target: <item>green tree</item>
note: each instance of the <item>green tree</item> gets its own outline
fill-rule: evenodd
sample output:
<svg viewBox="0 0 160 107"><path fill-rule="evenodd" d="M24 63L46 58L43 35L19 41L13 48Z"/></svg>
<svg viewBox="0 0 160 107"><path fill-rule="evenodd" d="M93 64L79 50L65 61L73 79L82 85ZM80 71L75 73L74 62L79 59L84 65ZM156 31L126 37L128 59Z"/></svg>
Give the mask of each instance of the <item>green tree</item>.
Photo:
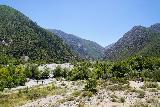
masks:
<svg viewBox="0 0 160 107"><path fill-rule="evenodd" d="M63 76L62 72L63 74L63 68L62 70L61 66L57 66L55 70L53 70L53 76L56 77L62 77Z"/></svg>
<svg viewBox="0 0 160 107"><path fill-rule="evenodd" d="M50 72L51 71L47 68L45 68L43 72L42 70L41 77L41 79L45 79L49 78Z"/></svg>
<svg viewBox="0 0 160 107"><path fill-rule="evenodd" d="M111 69L111 71L114 77L119 77L119 78L127 76L130 70L128 68L124 62L118 62L116 63L115 63Z"/></svg>

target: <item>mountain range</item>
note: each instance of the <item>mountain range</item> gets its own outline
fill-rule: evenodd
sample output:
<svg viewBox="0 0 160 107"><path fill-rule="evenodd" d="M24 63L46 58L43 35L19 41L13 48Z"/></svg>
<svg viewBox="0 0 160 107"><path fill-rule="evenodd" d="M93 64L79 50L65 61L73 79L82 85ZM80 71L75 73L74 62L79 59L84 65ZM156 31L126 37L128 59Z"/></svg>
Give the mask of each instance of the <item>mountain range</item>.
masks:
<svg viewBox="0 0 160 107"><path fill-rule="evenodd" d="M15 57L13 58L19 59L23 56L25 56L29 57L29 60L36 61L55 62L67 62L73 59L74 55L70 48L59 37L48 31L42 28L35 23L22 13L8 6L2 5L0 5L0 53L0 58L4 58L4 56L11 57Z"/></svg>
<svg viewBox="0 0 160 107"><path fill-rule="evenodd" d="M121 38L115 43L105 50L105 59L110 60L115 60L124 59L133 56L137 55L142 56L140 55L147 56L152 56L156 57L160 56L160 24L158 23L147 28L147 27L140 26L136 26L131 29L131 30L124 34L122 38Z"/></svg>
<svg viewBox="0 0 160 107"><path fill-rule="evenodd" d="M64 42L69 45L70 48L79 56L81 57L79 58L90 59L102 59L104 56L104 48L95 42L88 40L86 40L72 34L68 34L60 30L53 29L49 29L49 31L53 32L56 35L63 39Z"/></svg>
<svg viewBox="0 0 160 107"><path fill-rule="evenodd" d="M136 26L126 33L116 42L104 48L95 42L88 40L83 39L75 35L66 33L60 30L52 29L45 29L39 26L34 22L22 13L13 8L4 5L0 5L0 59L0 63L2 63L2 59L6 60L6 57L12 57L17 59L21 59L21 57L26 56L28 57L30 61L43 61L48 63L51 62L55 62L59 63L72 61L76 58L91 59L101 59L103 58L107 60L119 60L127 58L135 55L142 56L149 56L160 57L160 23L155 24L150 26L151 27Z"/></svg>

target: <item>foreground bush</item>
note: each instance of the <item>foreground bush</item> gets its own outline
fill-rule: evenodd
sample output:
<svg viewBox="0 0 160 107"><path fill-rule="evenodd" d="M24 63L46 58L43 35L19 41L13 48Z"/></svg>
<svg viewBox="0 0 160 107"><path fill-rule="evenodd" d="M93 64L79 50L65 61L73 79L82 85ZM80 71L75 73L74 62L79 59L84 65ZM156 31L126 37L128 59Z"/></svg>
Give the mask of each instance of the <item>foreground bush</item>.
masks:
<svg viewBox="0 0 160 107"><path fill-rule="evenodd" d="M88 79L90 76L91 71L88 67L82 66L78 66L80 67L75 67L73 70L72 68L70 80L88 80Z"/></svg>
<svg viewBox="0 0 160 107"><path fill-rule="evenodd" d="M8 65L10 66L0 68L0 89L2 92L4 88L10 88L21 85L24 85L26 81L25 69L24 66L20 65L14 66L16 65Z"/></svg>
<svg viewBox="0 0 160 107"><path fill-rule="evenodd" d="M158 87L158 83L154 82L145 82L144 85L144 87L149 88L157 88Z"/></svg>
<svg viewBox="0 0 160 107"><path fill-rule="evenodd" d="M85 89L86 91L90 91L94 93L98 90L96 90L97 84L97 83L96 79L94 79L90 78L87 82L86 86L85 84Z"/></svg>

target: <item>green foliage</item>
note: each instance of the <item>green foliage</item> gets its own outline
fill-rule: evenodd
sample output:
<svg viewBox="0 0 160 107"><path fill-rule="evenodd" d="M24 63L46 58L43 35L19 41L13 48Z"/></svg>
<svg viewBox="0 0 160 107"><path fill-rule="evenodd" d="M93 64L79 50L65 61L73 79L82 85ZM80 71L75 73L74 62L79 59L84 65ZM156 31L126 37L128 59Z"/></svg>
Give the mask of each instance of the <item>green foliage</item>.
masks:
<svg viewBox="0 0 160 107"><path fill-rule="evenodd" d="M88 79L90 76L91 71L88 67L84 66L80 66L78 67L74 67L71 72L71 75L70 80L88 80Z"/></svg>
<svg viewBox="0 0 160 107"><path fill-rule="evenodd" d="M115 85L108 86L107 89L112 91L116 91L123 90L121 91L127 90L131 87L127 84L123 85L119 84L115 84Z"/></svg>
<svg viewBox="0 0 160 107"><path fill-rule="evenodd" d="M90 78L89 80L88 78L87 84L86 82L85 89L86 91L90 91L94 93L98 90L96 90L97 84L97 83L96 79L94 79Z"/></svg>
<svg viewBox="0 0 160 107"><path fill-rule="evenodd" d="M71 73L70 69L66 68L62 69L61 66L57 66L55 70L52 71L54 72L52 72L54 77L56 78L57 77L62 77L68 79L69 79L70 75L71 77Z"/></svg>
<svg viewBox="0 0 160 107"><path fill-rule="evenodd" d="M6 59L0 60L0 65L1 64L7 64L11 61L7 59L9 58L10 57L18 59L25 59L21 57L27 56L29 57L29 61L38 62L36 61L43 62L66 62L70 61L73 57L73 54L68 46L57 36L40 27L34 22L30 20L30 19L20 12L8 6L2 5L0 5L0 50L4 50L0 52L0 59L4 56L8 58L5 60Z"/></svg>
<svg viewBox="0 0 160 107"><path fill-rule="evenodd" d="M158 83L154 82L144 82L144 87L149 88L157 88L158 87Z"/></svg>
<svg viewBox="0 0 160 107"><path fill-rule="evenodd" d="M136 97L140 98L144 98L145 94L145 92L140 90L138 92L139 95Z"/></svg>
<svg viewBox="0 0 160 107"><path fill-rule="evenodd" d="M115 63L111 69L111 71L114 77L118 77L121 78L127 76L129 71L130 71L125 64L126 63L120 62L116 63Z"/></svg>
<svg viewBox="0 0 160 107"><path fill-rule="evenodd" d="M62 70L61 66L57 66L55 70L53 72L53 76L55 77L59 77L63 76L63 68Z"/></svg>
<svg viewBox="0 0 160 107"><path fill-rule="evenodd" d="M21 85L25 85L26 79L26 78L37 79L37 80L40 79L44 79L48 78L50 73L49 69L46 68L44 71L40 71L38 70L38 66L34 64L29 64L27 65L16 65L2 66L0 69L0 91L3 91L4 88L11 88Z"/></svg>
<svg viewBox="0 0 160 107"><path fill-rule="evenodd" d="M71 94L75 97L76 97L80 96L81 92L80 91L76 91Z"/></svg>
<svg viewBox="0 0 160 107"><path fill-rule="evenodd" d="M15 65L8 65L10 66L0 68L0 89L2 92L4 88L10 88L20 85L24 85L26 81L25 70L24 66L22 65L13 66Z"/></svg>
<svg viewBox="0 0 160 107"><path fill-rule="evenodd" d="M128 78L120 78L112 77L110 80L111 83L116 84L128 84L130 82L126 79Z"/></svg>
<svg viewBox="0 0 160 107"><path fill-rule="evenodd" d="M123 37L120 39L114 44L113 43L111 50L110 48L106 50L106 59L111 60L123 60L127 58L132 57L136 55L141 56L158 57L160 57L160 35L159 31L160 24L156 25L156 26L158 30L155 30L151 29L151 27L148 28L140 26L133 27L129 32L125 33ZM139 68L141 66L137 66L139 70Z"/></svg>
<svg viewBox="0 0 160 107"><path fill-rule="evenodd" d="M45 68L44 71L41 72L41 79L48 79L50 74L50 70L47 68Z"/></svg>
<svg viewBox="0 0 160 107"><path fill-rule="evenodd" d="M153 80L160 82L160 68L155 70L151 73L153 73L152 76Z"/></svg>
<svg viewBox="0 0 160 107"><path fill-rule="evenodd" d="M25 104L29 101L33 100L37 100L39 98L43 98L49 95L50 97L50 95L54 95L59 93L64 90L60 89L62 88L58 88L54 86L56 85L52 84L51 85L44 87L37 87L22 89L17 92L10 93L8 94L4 93L0 93L0 107L14 107L21 106Z"/></svg>
<svg viewBox="0 0 160 107"><path fill-rule="evenodd" d="M92 97L93 93L94 92L89 91L85 91L82 93L82 97L87 97L85 96L89 97Z"/></svg>
<svg viewBox="0 0 160 107"><path fill-rule="evenodd" d="M98 44L92 41L86 40L73 35L67 34L66 33L59 30L51 29L48 30L54 33L64 40L64 42L68 44L71 49L82 58L87 59L102 59L104 54L103 55L104 48Z"/></svg>
<svg viewBox="0 0 160 107"><path fill-rule="evenodd" d="M93 62L91 63L86 61L77 63L71 71L67 77L68 78L71 80L82 80L90 78L101 79L108 79L115 83L127 84L129 82L126 80L130 79L134 79L141 78L144 80L160 81L160 71L159 73L160 67L160 58L152 57L138 56L136 56L122 61L112 62L97 62L99 61ZM65 74L64 72L63 74Z"/></svg>
<svg viewBox="0 0 160 107"><path fill-rule="evenodd" d="M38 65L32 64L28 64L26 68L26 72L25 73L28 78L35 79L40 79L41 77L41 73L38 69Z"/></svg>

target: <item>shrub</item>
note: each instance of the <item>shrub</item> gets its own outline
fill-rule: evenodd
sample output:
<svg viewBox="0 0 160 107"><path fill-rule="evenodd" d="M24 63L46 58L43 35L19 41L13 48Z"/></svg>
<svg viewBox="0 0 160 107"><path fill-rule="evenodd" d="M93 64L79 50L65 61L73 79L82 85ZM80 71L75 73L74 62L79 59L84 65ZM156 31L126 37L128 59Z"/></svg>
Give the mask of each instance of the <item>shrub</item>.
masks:
<svg viewBox="0 0 160 107"><path fill-rule="evenodd" d="M41 77L41 79L45 79L49 78L50 72L48 68L45 68L43 72L42 70Z"/></svg>
<svg viewBox="0 0 160 107"><path fill-rule="evenodd" d="M131 107L149 107L149 105L142 102L137 102L136 104L132 105L129 106Z"/></svg>
<svg viewBox="0 0 160 107"><path fill-rule="evenodd" d="M42 72L38 69L38 65L34 64L28 64L26 67L25 74L27 78L36 79L38 80L41 79L41 74Z"/></svg>
<svg viewBox="0 0 160 107"><path fill-rule="evenodd" d="M85 91L82 93L82 97L87 97L85 96L92 97L93 93L94 92L89 91Z"/></svg>
<svg viewBox="0 0 160 107"><path fill-rule="evenodd" d="M34 100L39 98L46 97L48 93L47 90L46 90L42 88L43 89L38 88L36 89L29 90L28 94L27 92L26 95L27 93L27 98L31 100Z"/></svg>
<svg viewBox="0 0 160 107"><path fill-rule="evenodd" d="M86 86L85 84L85 89L86 91L90 91L94 93L98 90L96 90L97 83L96 79L89 79L87 82Z"/></svg>
<svg viewBox="0 0 160 107"><path fill-rule="evenodd" d="M73 70L72 68L70 80L88 80L88 79L90 76L91 70L88 68L84 66L78 66L80 67L75 67Z"/></svg>
<svg viewBox="0 0 160 107"><path fill-rule="evenodd" d="M53 72L53 76L56 77L62 77L63 73L63 68L62 70L61 66L57 66L55 70Z"/></svg>
<svg viewBox="0 0 160 107"><path fill-rule="evenodd" d="M76 97L80 96L81 92L80 91L76 91L71 94L75 97Z"/></svg>
<svg viewBox="0 0 160 107"><path fill-rule="evenodd" d="M120 100L121 103L124 103L125 101L124 97L121 97Z"/></svg>
<svg viewBox="0 0 160 107"><path fill-rule="evenodd" d="M113 94L109 97L111 97L111 101L114 102L118 102L117 98L118 99L119 98L115 95Z"/></svg>
<svg viewBox="0 0 160 107"><path fill-rule="evenodd" d="M157 88L158 87L158 83L154 82L145 82L144 85L144 87L149 88Z"/></svg>
<svg viewBox="0 0 160 107"><path fill-rule="evenodd" d="M150 89L149 92L158 92L158 90L156 89Z"/></svg>
<svg viewBox="0 0 160 107"><path fill-rule="evenodd" d="M25 69L24 66L20 65L14 66L16 65L11 65L4 67L0 68L0 90L3 91L5 87L6 88L12 88L19 85L24 85L26 81L26 77L24 71L25 73Z"/></svg>
<svg viewBox="0 0 160 107"><path fill-rule="evenodd" d="M36 70L32 73L32 78L37 80L41 79L41 71L38 70L38 69L34 69Z"/></svg>
<svg viewBox="0 0 160 107"><path fill-rule="evenodd" d="M0 80L0 91L3 91L5 87L5 81L4 80Z"/></svg>
<svg viewBox="0 0 160 107"><path fill-rule="evenodd" d="M147 101L145 102L150 103L156 103L160 102L156 99L150 98L152 99L147 99Z"/></svg>
<svg viewBox="0 0 160 107"><path fill-rule="evenodd" d="M66 78L71 76L71 73L69 69L68 68L64 68L62 71L62 77Z"/></svg>
<svg viewBox="0 0 160 107"><path fill-rule="evenodd" d="M127 76L129 71L130 71L124 62L119 62L115 63L111 69L111 73L112 73L114 77L118 77L121 78L126 76L126 74Z"/></svg>
<svg viewBox="0 0 160 107"><path fill-rule="evenodd" d="M115 83L120 84L128 84L130 82L125 78L120 78L112 77L110 80L112 83L117 84Z"/></svg>
<svg viewBox="0 0 160 107"><path fill-rule="evenodd" d="M123 90L123 91L129 89L130 89L130 88L129 84L125 85L120 85L116 84L114 85L108 86L107 89L112 91L116 91Z"/></svg>
<svg viewBox="0 0 160 107"><path fill-rule="evenodd" d="M140 94L136 97L140 98L144 98L145 94L145 92L144 91L140 91L139 89L138 94Z"/></svg>
<svg viewBox="0 0 160 107"><path fill-rule="evenodd" d="M160 68L155 70L154 69L152 78L156 81L160 82Z"/></svg>

